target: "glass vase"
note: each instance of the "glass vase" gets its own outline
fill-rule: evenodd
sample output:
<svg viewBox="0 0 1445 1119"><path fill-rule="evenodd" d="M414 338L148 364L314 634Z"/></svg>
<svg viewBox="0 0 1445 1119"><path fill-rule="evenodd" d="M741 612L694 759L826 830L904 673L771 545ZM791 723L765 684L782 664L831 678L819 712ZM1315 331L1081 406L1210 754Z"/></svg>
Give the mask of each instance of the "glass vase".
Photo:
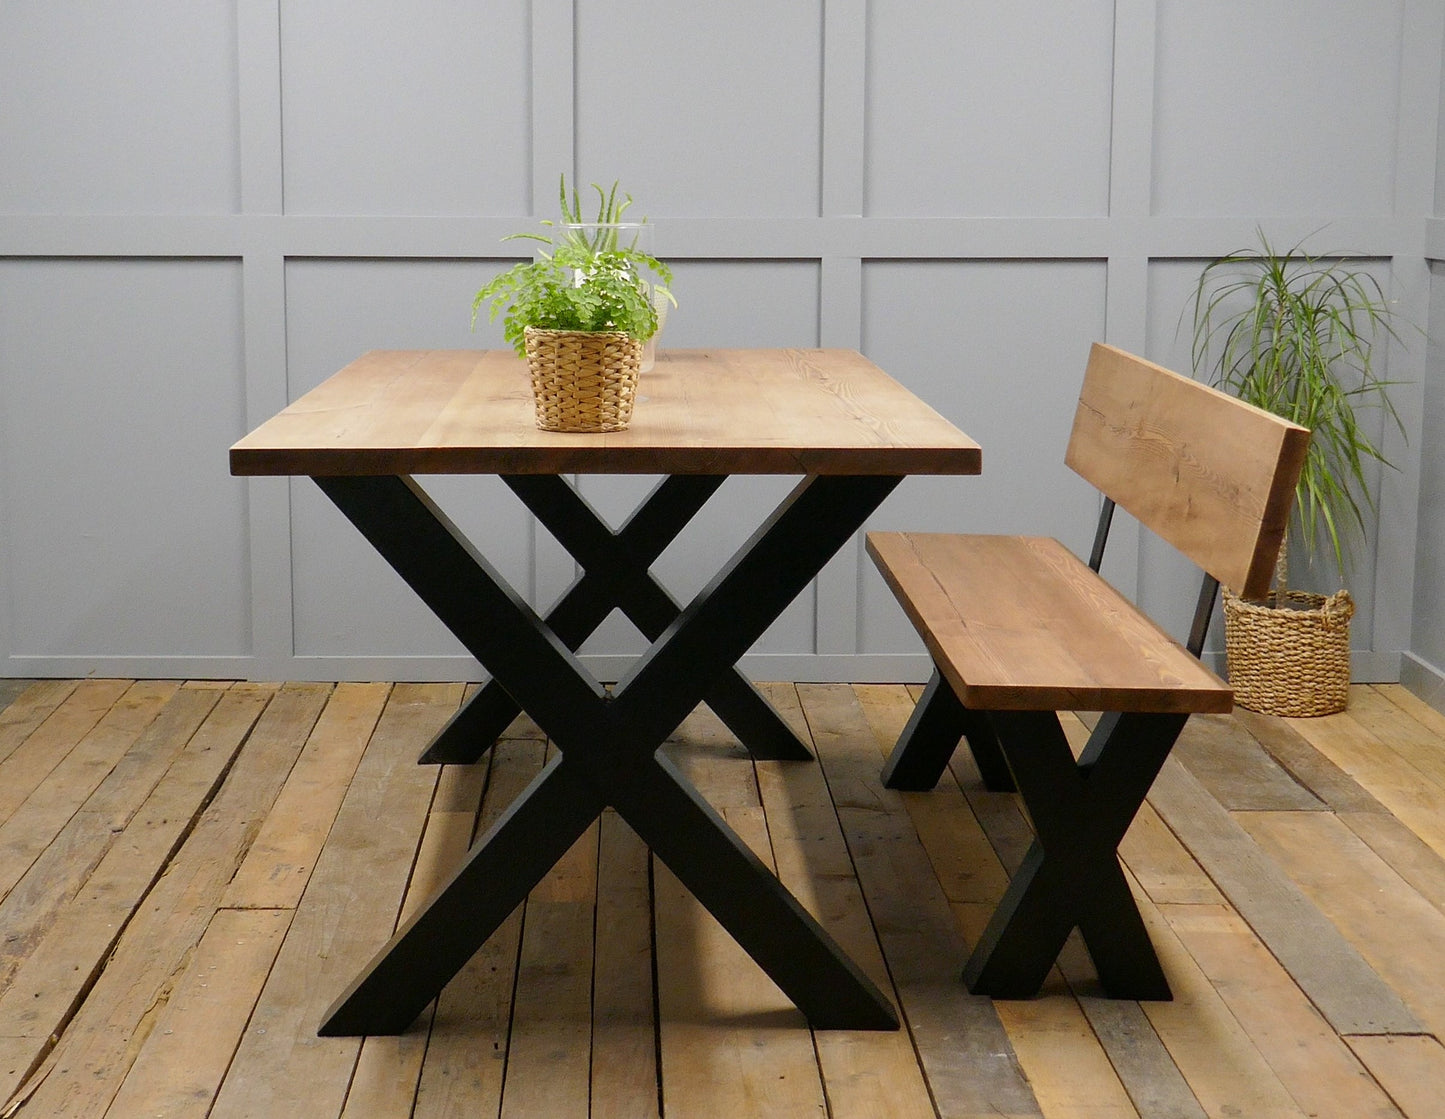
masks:
<svg viewBox="0 0 1445 1119"><path fill-rule="evenodd" d="M654 255L654 226L648 223L634 222L601 223L593 222L571 223L563 222L557 226L559 240L569 241L580 240L597 252L621 248L632 248L650 256ZM666 300L658 298L646 277L639 277L639 282L643 284L659 313L657 331L643 343L643 351L640 372L648 372L654 365L657 339L664 321ZM573 269L573 284L580 287L586 281L583 270Z"/></svg>

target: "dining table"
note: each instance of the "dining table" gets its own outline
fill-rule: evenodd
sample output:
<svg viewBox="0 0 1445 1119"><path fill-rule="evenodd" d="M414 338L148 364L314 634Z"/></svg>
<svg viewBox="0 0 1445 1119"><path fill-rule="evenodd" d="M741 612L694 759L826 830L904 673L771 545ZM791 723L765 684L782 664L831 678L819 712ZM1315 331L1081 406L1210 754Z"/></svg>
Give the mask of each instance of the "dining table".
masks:
<svg viewBox="0 0 1445 1119"><path fill-rule="evenodd" d="M663 350L642 378L630 425L622 431L579 435L538 429L526 364L509 350L395 350L366 352L242 438L229 452L235 476L308 476L491 676L421 754L421 762L475 763L520 711L531 717L557 748L543 770L473 845L459 867L397 931L323 1014L321 1035L397 1034L407 1027L604 810L612 807L801 1011L814 1029L890 1029L899 1025L892 1003L694 787L661 747L696 705L707 702L755 758L809 761L808 747L738 668L739 661L904 479L912 475L974 475L982 470L979 444L862 354L844 349L722 349ZM487 539L469 539L426 492L427 475L496 475L576 561L577 579L544 611L534 608L486 558ZM652 570L658 559L730 476L784 474L798 479L775 508L758 510L758 527L687 602L680 602ZM614 609L626 614L650 644L615 681L598 681L576 651ZM658 480L630 516L615 529L582 494L581 479L595 475L647 475Z"/></svg>

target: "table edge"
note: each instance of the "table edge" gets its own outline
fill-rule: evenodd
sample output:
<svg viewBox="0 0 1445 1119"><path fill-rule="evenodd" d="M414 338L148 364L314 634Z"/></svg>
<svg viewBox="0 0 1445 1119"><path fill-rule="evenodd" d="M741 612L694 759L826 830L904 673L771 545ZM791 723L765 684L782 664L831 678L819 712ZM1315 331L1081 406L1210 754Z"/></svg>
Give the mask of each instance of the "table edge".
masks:
<svg viewBox="0 0 1445 1119"><path fill-rule="evenodd" d="M982 452L978 446L843 448L686 448L616 447L600 451L594 444L573 449L559 446L506 448L427 448L309 449L247 448L238 444L229 449L230 474L240 477L287 476L362 476L452 474L618 474L968 476L982 473Z"/></svg>

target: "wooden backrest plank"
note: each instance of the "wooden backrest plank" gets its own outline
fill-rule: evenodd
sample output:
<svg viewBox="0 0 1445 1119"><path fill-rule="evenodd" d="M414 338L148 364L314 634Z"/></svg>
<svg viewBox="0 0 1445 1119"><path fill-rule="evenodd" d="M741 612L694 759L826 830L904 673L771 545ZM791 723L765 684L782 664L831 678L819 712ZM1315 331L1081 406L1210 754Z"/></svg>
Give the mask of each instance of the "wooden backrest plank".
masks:
<svg viewBox="0 0 1445 1119"><path fill-rule="evenodd" d="M1092 348L1066 457L1066 464L1218 580L1248 599L1266 595L1311 433L1307 429L1114 347L1096 343Z"/></svg>

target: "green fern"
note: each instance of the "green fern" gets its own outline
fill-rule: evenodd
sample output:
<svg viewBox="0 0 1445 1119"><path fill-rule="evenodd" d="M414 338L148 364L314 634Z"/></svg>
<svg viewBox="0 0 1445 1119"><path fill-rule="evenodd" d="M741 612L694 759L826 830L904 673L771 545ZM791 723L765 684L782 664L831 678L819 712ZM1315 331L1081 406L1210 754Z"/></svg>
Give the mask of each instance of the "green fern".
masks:
<svg viewBox="0 0 1445 1119"><path fill-rule="evenodd" d="M491 321L503 314L504 337L520 356L525 353L524 328L625 332L643 342L652 337L658 328L657 297L677 305L668 286L673 282L671 268L633 244L621 244L617 225L633 201L629 194L619 200L617 182L607 191L593 183L599 199L596 224L609 227L590 232L570 228L555 236L527 232L506 238L537 240L546 246L537 260L519 263L478 290L472 304L472 328L484 306ZM582 224L580 200L574 189L570 203L564 175L559 186L563 225Z"/></svg>

